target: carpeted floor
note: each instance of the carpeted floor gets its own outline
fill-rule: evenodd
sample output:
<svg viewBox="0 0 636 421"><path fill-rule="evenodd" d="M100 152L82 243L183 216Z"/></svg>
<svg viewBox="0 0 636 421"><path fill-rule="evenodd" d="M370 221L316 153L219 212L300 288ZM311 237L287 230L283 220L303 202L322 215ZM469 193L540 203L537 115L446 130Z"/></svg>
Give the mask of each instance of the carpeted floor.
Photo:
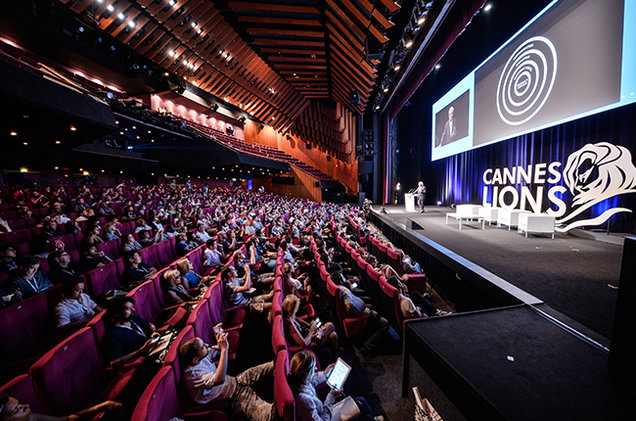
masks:
<svg viewBox="0 0 636 421"><path fill-rule="evenodd" d="M464 225L461 232L455 222L445 225L445 213L451 209L441 208L430 208L425 214L414 213L406 214L401 207L386 207L390 218L403 224L410 218L419 223L424 229L417 232L468 259L540 299L552 307L607 338L611 337L622 252L622 246L580 238L565 234L557 234L553 241L548 235L531 235L526 239L514 229L510 230L486 225L486 230L481 230L478 224Z"/></svg>

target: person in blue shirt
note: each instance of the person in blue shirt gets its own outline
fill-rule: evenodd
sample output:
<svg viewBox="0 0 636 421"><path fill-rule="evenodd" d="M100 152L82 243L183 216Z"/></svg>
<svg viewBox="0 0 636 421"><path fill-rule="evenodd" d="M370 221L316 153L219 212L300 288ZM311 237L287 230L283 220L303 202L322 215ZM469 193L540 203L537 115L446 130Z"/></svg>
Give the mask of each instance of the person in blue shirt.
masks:
<svg viewBox="0 0 636 421"><path fill-rule="evenodd" d="M50 288L52 285L47 275L40 271L39 272L40 260L36 257L26 257L21 260L17 276L12 281L13 289L20 289L24 299L28 298L43 292Z"/></svg>

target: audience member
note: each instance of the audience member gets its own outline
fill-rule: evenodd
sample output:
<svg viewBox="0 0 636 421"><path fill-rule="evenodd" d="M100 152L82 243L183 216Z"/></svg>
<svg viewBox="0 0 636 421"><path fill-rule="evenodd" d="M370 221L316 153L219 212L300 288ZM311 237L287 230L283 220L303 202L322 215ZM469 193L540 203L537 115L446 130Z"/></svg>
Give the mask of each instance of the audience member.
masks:
<svg viewBox="0 0 636 421"><path fill-rule="evenodd" d="M50 268L47 274L52 283L56 285L65 283L67 281L76 278L79 274L72 266L70 253L62 250L58 250L50 254L48 260Z"/></svg>
<svg viewBox="0 0 636 421"><path fill-rule="evenodd" d="M84 292L84 281L78 277L64 281L61 288L62 298L54 308L54 312L57 328L71 329L80 327L84 325L86 321L96 314L103 310Z"/></svg>
<svg viewBox="0 0 636 421"><path fill-rule="evenodd" d="M18 266L16 262L17 252L15 247L11 245L0 245L0 272L6 272L10 273L16 270Z"/></svg>
<svg viewBox="0 0 636 421"><path fill-rule="evenodd" d="M125 238L125 241L122 247L122 249L124 253L132 251L138 251L142 249L143 248L141 244L136 240L133 234L127 234Z"/></svg>
<svg viewBox="0 0 636 421"><path fill-rule="evenodd" d="M15 398L0 393L0 421L74 421L91 420L104 411L118 416L122 416L122 404L114 401L108 400L101 403L67 416L57 416L45 415L32 412L28 404L22 404Z"/></svg>
<svg viewBox="0 0 636 421"><path fill-rule="evenodd" d="M19 288L24 299L28 298L35 295L43 292L50 288L52 285L47 275L39 270L41 260L36 257L26 257L21 259L17 273L12 282L15 289Z"/></svg>
<svg viewBox="0 0 636 421"><path fill-rule="evenodd" d="M144 263L142 261L140 253L134 250L132 250L125 253L123 259L125 266L122 285L128 287L126 288L131 289L148 279L158 271L155 268L151 267Z"/></svg>
<svg viewBox="0 0 636 421"><path fill-rule="evenodd" d="M253 421L268 421L273 419L274 413L274 406L257 395L256 388L273 391L274 363L269 362L250 368L234 377L227 374L228 358L228 350L227 333L220 330L216 335L217 346L220 353L218 366L213 362L212 357L211 347L201 339L197 337L187 340L181 345L179 350L183 372L183 380L188 396L198 404L204 404L225 399L229 400L231 409L231 418L238 418Z"/></svg>
<svg viewBox="0 0 636 421"><path fill-rule="evenodd" d="M164 300L169 306L178 305L185 303L195 304L198 300L190 294L187 289L187 281L181 277L178 270L166 270L161 276L161 281L160 279Z"/></svg>

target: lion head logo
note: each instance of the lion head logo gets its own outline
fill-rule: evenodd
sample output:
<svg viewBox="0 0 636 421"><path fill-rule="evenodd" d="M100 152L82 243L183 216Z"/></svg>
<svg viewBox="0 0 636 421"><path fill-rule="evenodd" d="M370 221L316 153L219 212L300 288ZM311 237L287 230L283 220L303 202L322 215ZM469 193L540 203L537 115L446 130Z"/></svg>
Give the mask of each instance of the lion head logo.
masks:
<svg viewBox="0 0 636 421"><path fill-rule="evenodd" d="M625 147L615 145L605 142L593 144L588 144L568 157L563 173L564 181L573 196L572 203L572 212L555 222L563 224L600 202L616 195L636 192L636 168L633 164L631 154ZM631 210L623 208L614 208L591 220L579 221L564 228L563 232L576 226L591 225L597 225L602 223L617 212L631 212Z"/></svg>

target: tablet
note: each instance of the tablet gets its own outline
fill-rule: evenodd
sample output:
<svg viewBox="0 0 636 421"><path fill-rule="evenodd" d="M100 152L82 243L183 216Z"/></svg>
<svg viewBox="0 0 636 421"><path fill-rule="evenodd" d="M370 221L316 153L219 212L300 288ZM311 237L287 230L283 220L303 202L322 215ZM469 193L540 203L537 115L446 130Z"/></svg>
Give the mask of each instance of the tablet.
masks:
<svg viewBox="0 0 636 421"><path fill-rule="evenodd" d="M342 390L342 387L348 376L352 368L339 357L328 379L327 380L327 384L332 388L338 391Z"/></svg>

